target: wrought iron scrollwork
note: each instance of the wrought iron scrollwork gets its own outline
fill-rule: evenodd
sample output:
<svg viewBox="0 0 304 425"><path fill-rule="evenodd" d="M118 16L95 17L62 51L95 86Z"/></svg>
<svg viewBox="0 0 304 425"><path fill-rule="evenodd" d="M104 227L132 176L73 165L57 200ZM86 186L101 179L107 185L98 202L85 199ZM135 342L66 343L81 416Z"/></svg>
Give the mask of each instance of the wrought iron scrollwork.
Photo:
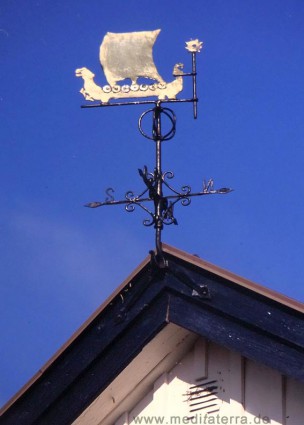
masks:
<svg viewBox="0 0 304 425"><path fill-rule="evenodd" d="M108 188L105 193L112 198L109 200L108 196L104 202L93 202L84 206L95 208L101 206L119 204L125 204L125 210L133 213L137 205L151 216L143 221L144 226L155 226L159 223L163 225L179 224L174 214L175 205L179 202L183 206L189 206L191 202L192 197L214 194L226 194L232 190L228 188L214 189L214 183L213 179L203 180L203 189L199 192L193 192L189 185L182 186L180 191L173 188L167 181L174 178L174 173L171 171L167 171L161 174L155 168L153 173L148 171L147 165L142 168L137 170L145 185L145 189L138 195L129 190L125 194L125 200L115 201L113 195L115 189ZM157 187L159 183L164 187L168 189L169 193L165 196L162 191L160 195L157 191ZM149 209L145 204L150 202L154 202L154 212ZM159 206L159 214L156 213L156 206Z"/></svg>
<svg viewBox="0 0 304 425"><path fill-rule="evenodd" d="M179 203L183 206L190 206L193 197L204 196L214 194L227 194L232 190L228 188L214 189L214 179L204 180L202 190L194 193L189 185L184 185L178 191L171 185L171 181L174 177L174 173L171 171L162 172L162 152L161 148L162 142L170 140L175 136L176 130L176 116L172 110L162 106L163 103L184 102L193 102L193 108L194 118L197 118L196 68L196 53L200 50L202 43L197 40L193 40L187 44L187 50L191 53L192 59L192 73L182 73L182 77L191 76L193 81L193 94L192 99L164 99L155 101L145 100L133 102L115 103L102 103L96 106L113 106L147 104L153 104L154 107L142 113L138 122L138 127L141 134L147 139L155 142L155 148L156 158L154 172L149 172L147 166L137 170L144 184L144 189L137 195L132 191L127 191L123 200L114 200L114 189L110 188L106 189L106 197L104 202L92 202L84 205L91 208L109 205L124 205L127 212L134 212L137 206L144 210L149 216L142 221L145 226L154 226L155 230L155 237L156 251L155 258L158 258L160 268L165 265L165 261L159 261L163 259L161 247L161 235L164 225L178 225L175 215L175 206ZM149 135L143 128L143 121L148 115L152 115L152 130ZM134 91L138 90L139 85L134 85L129 88L129 86L123 86L121 90L124 91L129 90ZM148 89L145 85L140 85L139 89L143 91ZM164 130L163 121L165 118L166 124ZM112 86L113 93L116 86Z"/></svg>

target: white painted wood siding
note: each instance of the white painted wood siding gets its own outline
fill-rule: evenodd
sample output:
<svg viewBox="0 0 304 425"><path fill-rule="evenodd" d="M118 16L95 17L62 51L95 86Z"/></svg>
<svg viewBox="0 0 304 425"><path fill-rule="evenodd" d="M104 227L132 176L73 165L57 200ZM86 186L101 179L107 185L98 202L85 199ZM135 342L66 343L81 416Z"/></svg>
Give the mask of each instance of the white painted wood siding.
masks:
<svg viewBox="0 0 304 425"><path fill-rule="evenodd" d="M300 383L284 377L274 370L243 358L237 353L232 352L218 345L198 339L194 345L188 352L171 370L164 373L155 381L153 387L135 406L125 413L116 421L115 425L146 425L160 423L164 425L195 424L199 425L210 424L243 424L302 425L304 421L304 385Z"/></svg>

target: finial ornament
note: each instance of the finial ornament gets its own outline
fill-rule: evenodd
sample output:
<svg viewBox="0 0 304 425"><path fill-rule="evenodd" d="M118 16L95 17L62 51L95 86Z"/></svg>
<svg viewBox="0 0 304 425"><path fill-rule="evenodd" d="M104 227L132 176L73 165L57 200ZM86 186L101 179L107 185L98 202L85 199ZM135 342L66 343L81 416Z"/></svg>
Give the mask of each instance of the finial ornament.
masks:
<svg viewBox="0 0 304 425"><path fill-rule="evenodd" d="M228 188L214 189L214 179L204 180L202 190L198 192L193 192L190 186L186 185L177 190L168 182L175 176L172 171L162 172L162 143L172 139L176 132L176 116L172 110L161 105L165 103L193 103L193 118L197 118L196 54L202 49L203 43L197 39L186 42L186 50L191 53L192 61L192 71L187 73L182 70L184 66L181 62L174 65L173 74L174 80L168 83L160 76L153 59L153 46L161 30L127 33L107 33L101 43L99 58L108 84L101 87L96 84L94 80L95 74L86 67L76 69L76 77L83 77L84 85L80 91L85 99L94 103L90 105L84 105L83 108L152 104L153 108L149 109L141 114L138 124L140 133L148 140L152 140L155 144L156 161L154 170L149 172L147 166L137 169L145 188L137 195L132 191L126 191L124 199L115 200L113 188L107 188L105 201L88 202L85 206L91 208L114 205L124 205L127 212L133 212L138 206L148 214L148 218L143 221L144 226L153 226L155 230L156 258L160 267L164 267L164 260L161 245L161 235L164 225L178 224L175 214L175 206L178 202L183 206L189 206L193 197L228 193L232 190ZM183 89L183 81L185 77L192 77L192 98L176 98ZM143 122L148 116L152 116L152 132L148 135L143 129ZM166 133L164 133L162 123L166 120Z"/></svg>
<svg viewBox="0 0 304 425"><path fill-rule="evenodd" d="M199 53L203 46L203 42L201 42L197 39L193 40L191 40L187 42L186 43L186 50L187 50L192 53Z"/></svg>

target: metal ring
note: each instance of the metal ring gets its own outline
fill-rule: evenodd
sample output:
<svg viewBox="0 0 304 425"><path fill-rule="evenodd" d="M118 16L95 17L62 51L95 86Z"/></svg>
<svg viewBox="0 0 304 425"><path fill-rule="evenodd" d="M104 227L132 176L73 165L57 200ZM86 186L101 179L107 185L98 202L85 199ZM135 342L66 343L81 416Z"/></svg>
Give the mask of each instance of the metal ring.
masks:
<svg viewBox="0 0 304 425"><path fill-rule="evenodd" d="M168 108L162 108L162 110L161 112L166 115L169 119L172 125L171 129L163 136L162 135L162 140L169 140L173 138L176 132L176 116L172 110Z"/></svg>
<svg viewBox="0 0 304 425"><path fill-rule="evenodd" d="M142 113L139 119L138 123L138 127L141 134L146 138L150 140L154 140L154 138L149 136L143 131L142 126L142 121L144 117L145 116L149 113L154 111L154 109L150 109Z"/></svg>
<svg viewBox="0 0 304 425"><path fill-rule="evenodd" d="M171 109L167 108L161 108L159 113L166 115L169 119L172 125L171 129L164 135L161 135L160 140L162 141L166 141L171 139L174 137L176 130L176 117L174 113ZM142 125L142 121L145 116L149 113L154 113L155 109L155 108L147 110L143 113L142 114L139 119L138 126L140 133L146 138L150 140L156 141L156 138L152 131L152 136L149 135L144 132Z"/></svg>

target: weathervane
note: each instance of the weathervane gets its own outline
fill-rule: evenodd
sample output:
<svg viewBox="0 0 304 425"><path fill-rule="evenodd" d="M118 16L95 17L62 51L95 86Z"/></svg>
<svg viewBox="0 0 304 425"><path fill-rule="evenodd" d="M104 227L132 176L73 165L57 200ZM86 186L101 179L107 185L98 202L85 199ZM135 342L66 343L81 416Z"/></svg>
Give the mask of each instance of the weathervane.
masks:
<svg viewBox="0 0 304 425"><path fill-rule="evenodd" d="M156 256L159 265L163 265L163 260L161 244L161 235L164 225L178 224L174 213L174 207L179 202L184 206L188 206L191 202L192 197L216 194L225 194L231 192L229 188L214 189L213 178L203 182L202 190L198 192L193 192L190 186L183 186L180 190L176 190L168 183L175 175L170 171L162 172L162 142L172 139L176 131L176 116L172 110L161 105L165 103L189 102L193 104L193 116L197 119L196 62L196 56L201 50L203 43L197 39L186 42L186 50L192 54L192 70L188 73L183 73L183 63L178 63L174 66L173 73L174 81L166 83L158 72L154 63L152 49L160 30L127 33L107 33L104 38L100 47L100 62L103 68L108 84L101 87L94 82L95 74L85 67L80 68L75 71L77 77L83 77L84 85L80 91L85 99L95 103L88 105L83 105L82 108L95 107L151 104L155 106L141 114L138 124L140 133L146 138L155 142L156 156L155 169L150 173L146 166L138 170L139 174L145 185L143 190L138 196L132 191L126 191L124 200L115 200L113 195L114 191L111 187L106 190L107 197L104 202L91 202L84 206L94 208L102 206L124 204L127 212L133 212L138 205L150 216L142 222L146 226L154 226L155 230ZM192 77L192 99L177 99L176 97L183 89L183 77ZM146 134L143 129L142 120L150 114L152 115L152 134ZM162 119L168 119L170 130L163 134ZM148 84L145 79L154 80L152 84ZM125 79L131 80L131 84L125 84Z"/></svg>

